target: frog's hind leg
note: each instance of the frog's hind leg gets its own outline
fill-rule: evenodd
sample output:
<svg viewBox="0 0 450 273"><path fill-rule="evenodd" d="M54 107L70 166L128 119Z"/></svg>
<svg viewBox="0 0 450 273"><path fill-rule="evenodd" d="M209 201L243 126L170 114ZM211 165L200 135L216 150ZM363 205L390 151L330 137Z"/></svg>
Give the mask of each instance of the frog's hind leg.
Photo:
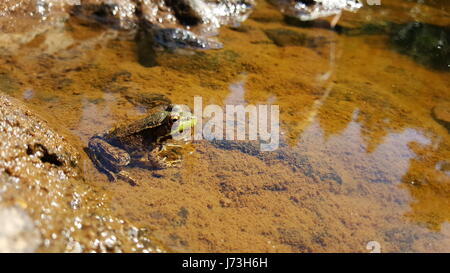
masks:
<svg viewBox="0 0 450 273"><path fill-rule="evenodd" d="M113 146L102 139L98 137L93 137L89 142L87 151L89 156L97 168L108 176L109 180L115 182L118 178L126 181L132 185L136 185L135 180L125 171L121 168L128 165L131 160L129 154L125 151L119 148Z"/></svg>
<svg viewBox="0 0 450 273"><path fill-rule="evenodd" d="M88 149L87 152L90 158L96 167L97 169L106 174L108 178L111 182L115 182L116 181L118 177L117 177L116 173L107 168L103 162L102 164L102 161L100 157L98 157L96 153L91 150Z"/></svg>

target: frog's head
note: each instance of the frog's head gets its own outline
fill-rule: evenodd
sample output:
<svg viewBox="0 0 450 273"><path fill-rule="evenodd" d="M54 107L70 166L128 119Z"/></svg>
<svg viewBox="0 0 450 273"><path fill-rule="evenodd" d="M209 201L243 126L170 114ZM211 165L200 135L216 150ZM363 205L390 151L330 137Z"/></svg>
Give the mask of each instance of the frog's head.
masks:
<svg viewBox="0 0 450 273"><path fill-rule="evenodd" d="M170 134L174 139L182 139L190 136L190 129L196 125L197 120L195 116L191 112L187 106L183 105L174 105L170 113L170 119L172 120L173 124L171 129Z"/></svg>

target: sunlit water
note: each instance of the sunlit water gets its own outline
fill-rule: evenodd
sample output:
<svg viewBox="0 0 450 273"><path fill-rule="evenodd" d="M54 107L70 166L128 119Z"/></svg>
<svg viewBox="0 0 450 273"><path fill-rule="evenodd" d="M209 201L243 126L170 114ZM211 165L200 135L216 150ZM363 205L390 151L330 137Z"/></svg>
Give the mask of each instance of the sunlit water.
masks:
<svg viewBox="0 0 450 273"><path fill-rule="evenodd" d="M366 246L369 241L378 241L383 252L450 251L450 172L450 132L432 117L432 108L450 102L449 70L399 51L390 42L391 23L402 25L417 21L444 27L449 25L449 6L445 1L423 4L397 0L377 6L366 6L356 14L344 13L336 29L325 28L320 20L307 27L283 20L282 15L270 5L260 2L251 17L238 29L222 28L219 38L225 45L222 50L195 52L158 52L158 66L147 68L139 64L133 39L114 30L81 24L73 19L48 25L42 22L22 32L6 31L0 34L0 90L24 101L39 113L47 117L54 127L69 130L71 140L84 156L83 165L87 183L113 198L113 213L149 230L173 251L227 251L316 252L345 251L367 252ZM194 152L186 156L181 167L155 171L133 168L127 170L142 182L135 188L122 181L112 183L91 164L83 149L92 135L143 115L145 110L131 104L125 97L142 92L166 94L173 102L193 106L194 96L202 96L204 104L274 104L280 107L282 144L277 151L251 153L236 146L216 145L205 140L193 142Z"/></svg>

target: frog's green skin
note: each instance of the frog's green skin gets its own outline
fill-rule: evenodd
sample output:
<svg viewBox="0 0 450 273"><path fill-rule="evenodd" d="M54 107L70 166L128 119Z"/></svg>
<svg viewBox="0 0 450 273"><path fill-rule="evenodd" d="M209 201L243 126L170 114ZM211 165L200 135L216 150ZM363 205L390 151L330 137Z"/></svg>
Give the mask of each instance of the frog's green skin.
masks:
<svg viewBox="0 0 450 273"><path fill-rule="evenodd" d="M120 178L135 186L137 183L123 168L129 166L138 166L151 169L157 169L166 168L175 165L180 162L181 155L177 149L172 149L175 145L171 145L166 142L172 138L172 134L186 129L192 127L195 123L195 119L191 113L174 110L175 106L171 104L169 100L163 96L159 95L155 95L143 101L150 109L151 114L142 119L134 121L126 125L113 128L103 133L95 135L90 138L87 151L90 157L98 169L106 173L112 182Z"/></svg>

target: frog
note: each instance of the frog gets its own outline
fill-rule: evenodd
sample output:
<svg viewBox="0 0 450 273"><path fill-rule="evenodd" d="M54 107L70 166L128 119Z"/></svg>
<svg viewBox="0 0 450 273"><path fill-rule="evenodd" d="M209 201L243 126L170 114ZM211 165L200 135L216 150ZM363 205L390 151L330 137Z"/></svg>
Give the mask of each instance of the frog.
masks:
<svg viewBox="0 0 450 273"><path fill-rule="evenodd" d="M152 170L163 169L179 165L182 158L182 144L178 144L177 140L186 140L187 133L196 123L196 118L187 108L180 105L173 104L166 96L159 94L147 94L134 101L138 101L147 109L147 113L145 117L117 126L91 137L88 142L87 153L94 164L99 170L107 175L109 181L114 182L120 179L125 181L134 186L138 184L135 179L124 169L131 167L140 167Z"/></svg>

